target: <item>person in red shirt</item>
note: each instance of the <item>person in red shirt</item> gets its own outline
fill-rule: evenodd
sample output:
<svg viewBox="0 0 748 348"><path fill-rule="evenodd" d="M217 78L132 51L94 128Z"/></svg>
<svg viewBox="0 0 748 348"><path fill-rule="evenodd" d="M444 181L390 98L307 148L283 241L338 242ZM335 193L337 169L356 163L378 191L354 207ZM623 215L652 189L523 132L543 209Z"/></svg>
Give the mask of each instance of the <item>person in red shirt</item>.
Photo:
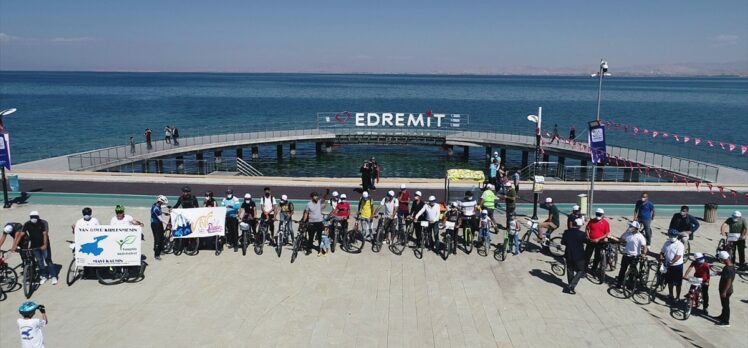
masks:
<svg viewBox="0 0 748 348"><path fill-rule="evenodd" d="M695 259L689 266L684 273L683 279L688 279L692 268L695 270L694 277L701 278L702 282L701 290L703 302L703 310L706 315L709 302L708 289L710 277L710 264L705 261L705 256L701 253L695 253L694 255Z"/></svg>
<svg viewBox="0 0 748 348"><path fill-rule="evenodd" d="M600 262L601 256L601 252L605 245L607 238L610 233L610 226L604 215L604 211L602 208L598 208L595 213L595 217L588 222L585 231L587 235L588 242L585 251L586 261L586 265L589 265L590 259L594 251L594 259L591 272L595 271Z"/></svg>
<svg viewBox="0 0 748 348"><path fill-rule="evenodd" d="M348 224L348 220L350 216L350 210L351 208L346 194L342 194L339 196L339 200L335 208L332 213L335 219L341 221L342 231L347 231ZM331 238L334 238L334 234Z"/></svg>

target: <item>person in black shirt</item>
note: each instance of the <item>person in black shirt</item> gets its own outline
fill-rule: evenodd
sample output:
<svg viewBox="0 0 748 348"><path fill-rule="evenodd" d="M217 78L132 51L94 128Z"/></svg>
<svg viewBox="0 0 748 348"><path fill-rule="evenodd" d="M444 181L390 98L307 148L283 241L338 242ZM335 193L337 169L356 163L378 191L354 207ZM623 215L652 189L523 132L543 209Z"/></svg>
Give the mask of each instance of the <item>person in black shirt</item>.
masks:
<svg viewBox="0 0 748 348"><path fill-rule="evenodd" d="M583 217L580 211L580 206L575 204L572 208L572 212L568 215L567 220L567 229L571 229L573 226L574 221L579 218L583 218Z"/></svg>
<svg viewBox="0 0 748 348"><path fill-rule="evenodd" d="M180 207L185 208L195 208L199 207L199 204L197 198L191 194L191 188L188 186L184 186L182 189L182 193L173 207L175 209Z"/></svg>
<svg viewBox="0 0 748 348"><path fill-rule="evenodd" d="M669 230L674 229L680 231L681 235L688 234L689 240L693 240L694 233L700 226L698 220L693 216L689 214L689 206L682 206L679 213L675 213L671 219L669 226Z"/></svg>
<svg viewBox="0 0 748 348"><path fill-rule="evenodd" d="M22 231L28 241L28 246L32 251L37 263L41 277L40 284L44 284L48 278L51 278L53 286L57 283L57 279L53 263L49 258L49 250L48 225L46 221L39 218L39 213L33 210L30 214L30 220L23 225Z"/></svg>
<svg viewBox="0 0 748 348"><path fill-rule="evenodd" d="M16 237L17 232L21 232L23 227L21 223L10 222L5 225L3 232L1 237L0 235L0 249L4 243L7 237L10 236L11 243L13 243ZM16 248L12 248L13 250Z"/></svg>
<svg viewBox="0 0 748 348"><path fill-rule="evenodd" d="M720 321L716 324L725 327L730 327L730 308L729 299L733 292L733 283L736 273L735 267L731 260L728 252L724 251L720 251L717 256L720 261L725 264L725 265L720 273L720 280L718 289L722 307L722 311L720 315L714 318Z"/></svg>
<svg viewBox="0 0 748 348"><path fill-rule="evenodd" d="M562 239L562 243L565 247L566 272L567 276L568 286L564 291L575 295L575 288L580 280L585 274L585 259L586 261L584 246L587 238L585 233L579 228L584 224L584 220L580 218L574 221L572 228L564 232Z"/></svg>
<svg viewBox="0 0 748 348"><path fill-rule="evenodd" d="M362 188L363 192L369 191L373 188L372 179L372 172L373 174L372 164L367 160L365 160L360 168L361 177L362 183Z"/></svg>
<svg viewBox="0 0 748 348"><path fill-rule="evenodd" d="M425 203L423 200L422 195L420 191L416 191L414 195L414 199L411 205L410 215L413 220L413 226L416 234L417 242L421 240L422 227L418 221L426 221L427 219L425 215L426 214L422 214L416 222L415 215L424 207Z"/></svg>
<svg viewBox="0 0 748 348"><path fill-rule="evenodd" d="M257 215L256 210L256 203L254 202L250 193L246 193L244 196L244 199L240 207L238 215L242 222L249 224L251 228L252 234L256 233L256 219Z"/></svg>
<svg viewBox="0 0 748 348"><path fill-rule="evenodd" d="M202 206L207 207L215 207L218 205L217 204L213 196L213 192L211 191L207 191L205 194L204 205Z"/></svg>

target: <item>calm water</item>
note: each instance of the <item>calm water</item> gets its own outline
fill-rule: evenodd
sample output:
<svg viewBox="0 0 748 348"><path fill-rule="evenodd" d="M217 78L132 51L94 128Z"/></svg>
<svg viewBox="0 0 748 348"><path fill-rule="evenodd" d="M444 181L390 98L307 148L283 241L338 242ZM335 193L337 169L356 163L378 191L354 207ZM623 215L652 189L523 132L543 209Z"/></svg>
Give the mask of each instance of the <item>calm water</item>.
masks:
<svg viewBox="0 0 748 348"><path fill-rule="evenodd" d="M5 120L11 134L14 162L20 162L126 143L131 134L141 142L143 129L149 126L159 138L165 125L178 125L182 137L198 134L251 130L259 126L288 122L314 124L317 112L346 110L423 112L429 110L470 114L470 123L490 124L515 130L527 127L527 133L532 134L532 127L524 118L542 106L546 129L557 123L562 134L567 134L571 124L582 130L586 122L596 116L597 80L586 77L520 77L258 74L112 73L0 72L0 108L18 107L18 112ZM604 80L602 117L646 128L738 144L748 144L748 79L727 78L612 78ZM307 174L311 170L330 175L353 176L363 157L375 154L391 175L438 177L445 166L446 153L439 148L427 147L345 146L321 158L315 158L313 149L300 145L298 158L275 163L275 148L262 148L258 168L267 174ZM699 147L677 144L671 140L636 137L620 132L609 132L609 143L711 161L748 167L748 156ZM474 148L468 162L457 156L446 166L483 167L482 151ZM509 153L510 165L519 163L519 154Z"/></svg>

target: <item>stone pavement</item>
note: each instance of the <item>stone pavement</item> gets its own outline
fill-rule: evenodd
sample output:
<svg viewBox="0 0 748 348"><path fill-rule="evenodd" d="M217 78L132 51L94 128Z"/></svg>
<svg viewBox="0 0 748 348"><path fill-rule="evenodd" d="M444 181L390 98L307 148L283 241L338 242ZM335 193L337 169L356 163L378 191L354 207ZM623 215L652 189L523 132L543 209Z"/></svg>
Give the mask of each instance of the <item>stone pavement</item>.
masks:
<svg viewBox="0 0 748 348"><path fill-rule="evenodd" d="M36 205L3 211L2 222L24 220L29 210L38 210L50 223L54 260L63 266L59 285L43 284L31 299L47 306L51 324L43 330L49 347L181 347L268 346L291 347L309 346L474 347L565 347L576 346L739 347L748 343L747 280L737 277L732 302L732 328L717 328L710 319L695 314L686 321L676 320L661 302L643 305L609 295L607 287L582 280L575 296L561 293L565 278L551 273L552 257L531 251L502 262L475 254L466 255L460 251L445 262L430 252L420 261L408 250L398 257L385 248L377 255L368 248L357 256L338 251L329 257L301 256L293 265L287 248L281 258L267 248L262 256L225 251L217 257L207 249L192 257L167 255L160 262L152 259L152 239L148 227L143 247L148 265L143 282L103 287L94 280L80 280L68 288L63 278L72 257L64 240L72 238L69 227L79 216L81 207ZM19 290L0 303L0 347L19 346L16 309L25 299ZM704 223L691 250L713 254L718 238L718 224ZM665 219L655 220L655 246L657 250L664 240ZM712 282L710 314L719 314L720 307L715 278ZM132 207L127 213L147 223L148 209ZM108 222L111 208L94 207L94 216ZM615 235L622 233L625 221L615 217L612 222ZM17 255L10 256L10 265L20 263Z"/></svg>

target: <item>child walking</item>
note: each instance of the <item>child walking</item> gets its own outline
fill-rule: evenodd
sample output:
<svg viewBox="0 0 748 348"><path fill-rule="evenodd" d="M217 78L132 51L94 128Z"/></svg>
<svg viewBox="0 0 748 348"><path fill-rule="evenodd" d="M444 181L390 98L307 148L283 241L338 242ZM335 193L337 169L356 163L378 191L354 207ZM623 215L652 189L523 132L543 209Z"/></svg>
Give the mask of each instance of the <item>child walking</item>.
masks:
<svg viewBox="0 0 748 348"><path fill-rule="evenodd" d="M330 250L329 229L325 228L322 233L321 240L320 250L317 256L327 256Z"/></svg>
<svg viewBox="0 0 748 348"><path fill-rule="evenodd" d="M21 339L21 348L44 348L44 338L42 333L42 329L48 322L45 308L43 305L39 305L32 301L26 301L19 308L19 313L23 316L17 320L17 322ZM42 315L42 319L33 318L37 309L39 310Z"/></svg>

